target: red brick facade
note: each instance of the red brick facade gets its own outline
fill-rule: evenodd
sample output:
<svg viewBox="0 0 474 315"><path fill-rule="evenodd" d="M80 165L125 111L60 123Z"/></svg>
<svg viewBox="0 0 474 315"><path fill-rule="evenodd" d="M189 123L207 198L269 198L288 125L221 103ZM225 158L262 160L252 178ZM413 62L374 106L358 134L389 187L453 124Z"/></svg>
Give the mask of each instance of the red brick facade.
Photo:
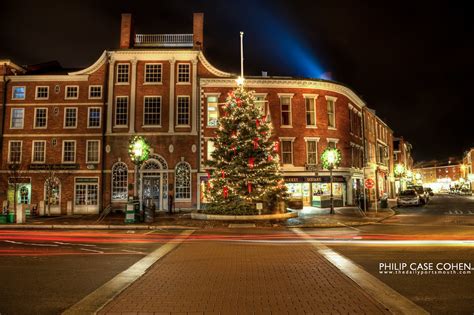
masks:
<svg viewBox="0 0 474 315"><path fill-rule="evenodd" d="M0 201L5 201L10 197L8 179L12 174L9 156L15 158L15 150L21 140L20 182L29 190L23 201L35 205L44 211L45 179L54 174L60 184L54 213L94 213L105 207L123 208L127 198L133 196L136 189L141 199L151 195L159 210L168 210L169 195L173 195L176 209L194 209L203 205L201 183L205 179L208 142L214 135L213 127L207 126L207 97L218 96L218 103L224 102L228 92L236 86L234 76L212 67L203 55L203 15L198 13L194 17L192 41L179 49L146 46L146 42L135 43L131 15L122 15L120 50L106 52L90 67L80 71L61 74L33 74L9 62L0 63L3 84L0 88L3 124L1 152L3 180L0 187ZM282 164L288 182L301 183L301 189L311 188L311 196L316 188L308 183L326 182L328 172L319 168L319 155L332 142L342 153L342 163L334 173L339 181L342 203L353 204L363 182L365 161L364 124L365 104L352 90L338 83L320 80L283 79L267 77L246 79L246 86L262 98L266 114L272 123L275 141L285 142L285 150L289 150L291 141L291 161ZM138 187L135 187L134 166L128 155L128 142L132 135L145 136L151 145L151 156L139 171ZM33 160L33 141L44 141L45 160L40 162ZM47 108L46 126L37 128L38 119L36 109ZM289 105L290 124L286 125L282 122L282 103L287 101ZM38 99L38 87L48 86L48 98ZM391 131L384 140L392 157ZM389 161L384 170L388 175L391 171L393 162ZM89 92L100 87L100 95L92 97ZM74 152L68 152L72 143L76 144ZM67 86L73 86L71 93L67 93ZM14 87L25 87L17 90L13 96ZM64 161L69 156L75 157L70 161ZM66 125L75 120L72 128ZM380 121L382 128L390 129Z"/></svg>

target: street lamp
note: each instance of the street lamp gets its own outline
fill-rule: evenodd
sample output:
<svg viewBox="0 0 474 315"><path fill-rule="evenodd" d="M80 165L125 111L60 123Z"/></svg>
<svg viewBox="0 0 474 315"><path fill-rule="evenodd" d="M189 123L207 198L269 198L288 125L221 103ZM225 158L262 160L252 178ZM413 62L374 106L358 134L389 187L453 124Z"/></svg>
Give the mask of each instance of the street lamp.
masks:
<svg viewBox="0 0 474 315"><path fill-rule="evenodd" d="M321 156L322 167L329 170L330 172L330 204L331 202L330 210L330 214L335 214L334 209L333 186L333 177L332 173L333 169L338 167L341 161L341 153L337 148L327 147L323 152Z"/></svg>
<svg viewBox="0 0 474 315"><path fill-rule="evenodd" d="M402 177L405 173L406 170L404 165L400 163L399 163L395 166L394 171L394 175L399 179L400 189L401 191L403 187L402 182Z"/></svg>
<svg viewBox="0 0 474 315"><path fill-rule="evenodd" d="M138 167L143 161L147 160L150 152L150 146L146 139L140 136L135 136L130 139L129 144L129 154L131 161L135 164L134 185L134 197L138 197L138 188L137 190L138 182Z"/></svg>

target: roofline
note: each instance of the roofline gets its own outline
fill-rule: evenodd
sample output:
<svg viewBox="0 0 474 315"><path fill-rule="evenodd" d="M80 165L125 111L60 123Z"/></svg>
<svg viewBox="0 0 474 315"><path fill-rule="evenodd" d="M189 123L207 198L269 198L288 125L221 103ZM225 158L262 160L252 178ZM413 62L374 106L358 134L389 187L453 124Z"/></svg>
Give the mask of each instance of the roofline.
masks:
<svg viewBox="0 0 474 315"><path fill-rule="evenodd" d="M25 70L22 66L20 66L13 62L9 59L0 59L0 65L2 64L8 66L24 73L26 72L26 68Z"/></svg>

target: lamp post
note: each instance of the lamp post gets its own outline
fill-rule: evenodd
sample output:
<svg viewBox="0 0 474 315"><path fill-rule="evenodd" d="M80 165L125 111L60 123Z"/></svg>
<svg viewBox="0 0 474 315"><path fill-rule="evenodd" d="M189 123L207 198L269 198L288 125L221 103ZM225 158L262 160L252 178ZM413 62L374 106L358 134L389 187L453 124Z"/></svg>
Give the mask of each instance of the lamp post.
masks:
<svg viewBox="0 0 474 315"><path fill-rule="evenodd" d="M401 191L402 187L402 177L405 173L405 166L402 164L400 163L396 165L394 169L394 175L399 178L400 188Z"/></svg>
<svg viewBox="0 0 474 315"><path fill-rule="evenodd" d="M334 209L333 186L333 169L338 167L341 161L341 154L339 150L337 148L327 147L323 152L321 156L321 159L323 168L328 169L330 172L330 214L335 214Z"/></svg>
<svg viewBox="0 0 474 315"><path fill-rule="evenodd" d="M139 136L135 136L130 139L129 144L129 154L131 161L135 164L134 179L134 198L138 197L138 168L140 164L144 161L148 159L149 154L150 150L150 145L144 137Z"/></svg>

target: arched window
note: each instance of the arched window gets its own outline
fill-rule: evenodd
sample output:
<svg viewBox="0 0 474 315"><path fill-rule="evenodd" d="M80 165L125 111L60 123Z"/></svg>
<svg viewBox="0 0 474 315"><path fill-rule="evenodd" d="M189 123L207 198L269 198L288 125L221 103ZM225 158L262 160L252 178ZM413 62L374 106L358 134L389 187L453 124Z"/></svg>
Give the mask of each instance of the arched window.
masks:
<svg viewBox="0 0 474 315"><path fill-rule="evenodd" d="M128 168L126 164L122 162L118 162L113 165L112 170L112 201L123 200L128 200Z"/></svg>
<svg viewBox="0 0 474 315"><path fill-rule="evenodd" d="M191 199L191 169L189 164L185 162L180 162L175 169L175 199Z"/></svg>

